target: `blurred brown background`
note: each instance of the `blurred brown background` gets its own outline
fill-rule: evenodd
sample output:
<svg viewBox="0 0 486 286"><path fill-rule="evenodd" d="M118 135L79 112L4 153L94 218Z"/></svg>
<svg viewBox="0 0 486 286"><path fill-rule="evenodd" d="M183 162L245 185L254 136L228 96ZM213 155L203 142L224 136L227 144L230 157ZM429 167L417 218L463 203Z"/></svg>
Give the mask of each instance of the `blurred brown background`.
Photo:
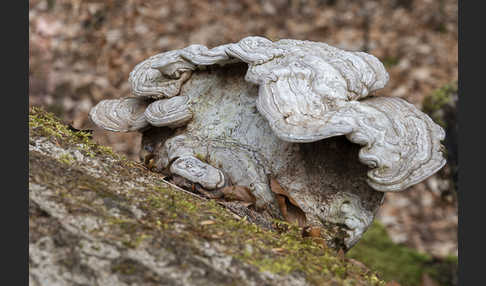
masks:
<svg viewBox="0 0 486 286"><path fill-rule="evenodd" d="M78 129L93 129L96 142L112 146L114 150L124 153L130 158L138 160L137 152L140 147L140 135L107 133L96 128L88 119L89 109L102 99L129 96L128 74L136 64L151 55L193 44L202 44L210 47L238 40L248 35L260 35L274 40L285 38L320 41L345 49L367 51L383 61L390 75L390 83L377 94L401 97L422 108L424 99L445 85L456 82L458 77L458 5L457 0L386 0L364 1L324 0L272 0L210 1L194 0L158 1L124 0L89 1L31 0L29 11L30 58L29 63L29 105L41 106L56 114ZM386 227L393 240L438 257L457 254L457 200L450 179L450 167L446 168L438 174L404 192L386 195L385 201L378 218Z"/></svg>

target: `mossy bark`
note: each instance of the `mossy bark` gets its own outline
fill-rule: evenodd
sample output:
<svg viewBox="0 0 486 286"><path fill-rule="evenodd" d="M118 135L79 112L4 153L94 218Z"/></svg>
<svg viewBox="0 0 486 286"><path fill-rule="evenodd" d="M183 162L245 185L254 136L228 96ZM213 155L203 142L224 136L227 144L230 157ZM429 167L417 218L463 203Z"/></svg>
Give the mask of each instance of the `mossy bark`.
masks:
<svg viewBox="0 0 486 286"><path fill-rule="evenodd" d="M141 164L130 161L107 148L91 142L89 133L72 130L50 114L38 109L31 109L29 118L29 285L385 285L374 273L359 267L317 242L301 236L301 230L297 227L280 222L280 232L270 231L237 217L214 201L202 199L165 182L160 174L150 172Z"/></svg>

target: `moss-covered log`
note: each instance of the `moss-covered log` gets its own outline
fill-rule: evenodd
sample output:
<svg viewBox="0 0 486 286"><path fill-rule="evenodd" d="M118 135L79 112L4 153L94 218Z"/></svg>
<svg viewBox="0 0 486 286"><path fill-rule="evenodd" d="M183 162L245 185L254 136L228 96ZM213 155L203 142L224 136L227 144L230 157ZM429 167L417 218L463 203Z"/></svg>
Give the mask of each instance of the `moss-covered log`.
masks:
<svg viewBox="0 0 486 286"><path fill-rule="evenodd" d="M280 232L266 230L234 215L214 201L202 199L165 182L160 174L150 172L143 166L92 142L89 133L71 129L50 114L38 109L31 109L29 118L29 285L385 285L376 274L344 258L317 241L302 237L300 228L280 222Z"/></svg>

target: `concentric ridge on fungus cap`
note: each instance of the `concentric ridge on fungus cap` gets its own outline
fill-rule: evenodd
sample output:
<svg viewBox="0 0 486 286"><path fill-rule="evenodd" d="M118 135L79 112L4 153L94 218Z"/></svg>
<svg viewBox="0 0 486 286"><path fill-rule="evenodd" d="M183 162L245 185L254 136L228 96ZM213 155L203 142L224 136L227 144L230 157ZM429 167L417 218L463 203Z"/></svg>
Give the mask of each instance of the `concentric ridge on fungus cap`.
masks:
<svg viewBox="0 0 486 286"><path fill-rule="evenodd" d="M390 77L382 64L376 57L366 53L342 50L323 43L286 39L274 42L262 37L248 37L239 41L209 49L200 45L194 45L181 49L155 55L137 65L130 75L133 95L146 100L177 97L183 84L193 73L204 66L221 65L239 61L249 64L245 80L259 85L257 108L279 138L289 142L312 142L335 136L344 135L351 141L364 146L359 155L361 162L372 168L368 173L369 185L379 191L399 191L419 182L436 172L445 165L440 141L444 139L444 131L426 115L403 99L379 96L369 97L370 93L384 87ZM141 101L131 100L128 105L118 101L110 102L101 101L91 112L91 117L98 126L113 131L134 131L145 127L148 122L153 124L157 111L164 112L164 108L152 108L142 116ZM182 104L176 114L182 118L178 124L187 124L191 117Z"/></svg>
<svg viewBox="0 0 486 286"><path fill-rule="evenodd" d="M94 123L100 127L110 131L119 132L127 132L139 130L149 125L144 115L145 110L148 105L145 101L135 98L125 98L123 99L119 99L103 100L90 110L89 116Z"/></svg>

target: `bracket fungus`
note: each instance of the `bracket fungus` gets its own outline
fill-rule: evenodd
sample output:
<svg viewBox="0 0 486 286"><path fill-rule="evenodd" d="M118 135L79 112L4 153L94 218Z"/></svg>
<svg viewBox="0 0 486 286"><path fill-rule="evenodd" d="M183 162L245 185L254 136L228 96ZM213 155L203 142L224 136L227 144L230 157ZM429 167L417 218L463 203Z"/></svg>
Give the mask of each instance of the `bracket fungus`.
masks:
<svg viewBox="0 0 486 286"><path fill-rule="evenodd" d="M90 112L90 118L96 125L111 131L125 132L138 130L143 133L142 152L149 152L155 161L155 171L167 170L209 190L235 185L247 187L256 198L256 207L268 210L274 216L280 216L276 196L270 186L270 180L276 180L305 214L307 223L338 229L330 240L336 239L339 233L344 233L341 243L347 250L356 243L370 224L383 198L383 192L400 191L423 180L442 168L445 162L440 141L444 139L444 131L425 114L403 99L381 96L370 96L370 93L384 87L389 77L382 63L375 57L367 53L341 50L323 43L286 39L273 42L263 37L247 37L236 43L225 44L211 49L201 45L192 45L185 48L155 55L138 64L129 75L132 97L100 101ZM343 142L341 134L354 144ZM359 156L360 165L351 156ZM357 145L362 146L358 154Z"/></svg>

